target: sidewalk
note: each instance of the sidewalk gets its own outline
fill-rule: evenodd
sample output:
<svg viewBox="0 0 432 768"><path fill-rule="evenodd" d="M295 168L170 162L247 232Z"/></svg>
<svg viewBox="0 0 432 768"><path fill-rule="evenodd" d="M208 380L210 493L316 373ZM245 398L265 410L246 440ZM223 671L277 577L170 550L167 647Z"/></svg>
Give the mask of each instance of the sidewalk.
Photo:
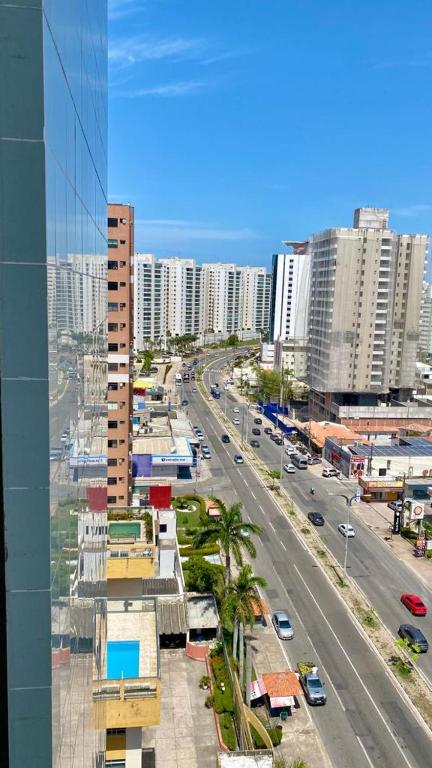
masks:
<svg viewBox="0 0 432 768"><path fill-rule="evenodd" d="M294 758L303 759L309 768L331 768L331 764L318 731L313 721L305 697L301 696L299 700L300 707L293 710L293 715L284 722L278 720L277 724L282 725L283 736L281 744L276 750L277 756L285 759L288 766ZM247 634L252 638L253 658L253 666L258 677L264 673L289 671L289 666L272 626L270 616L266 616L267 627L257 626L251 633L247 629ZM255 714L259 715L260 708L254 708ZM277 719L273 718L274 725Z"/></svg>

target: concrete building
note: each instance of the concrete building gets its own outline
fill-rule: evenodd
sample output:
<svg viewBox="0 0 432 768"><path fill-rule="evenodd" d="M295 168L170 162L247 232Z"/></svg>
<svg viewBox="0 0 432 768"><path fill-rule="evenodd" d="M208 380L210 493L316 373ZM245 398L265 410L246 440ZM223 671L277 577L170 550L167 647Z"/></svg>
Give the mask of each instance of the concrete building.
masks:
<svg viewBox="0 0 432 768"><path fill-rule="evenodd" d="M104 599L106 547L102 535L95 544L99 550L98 567L88 573L86 599L76 598L72 592L78 560L71 553L79 550L77 505L90 489L99 496L99 504L88 504L87 519L93 530L103 528L106 522L106 467L102 467L91 489L77 468L69 471L67 455L84 412L90 433L97 434L106 451L106 414L86 403L82 374L85 355L93 355L95 370L106 357L106 303L104 279L106 264L107 55L106 0L78 0L69 4L41 1L35 2L0 2L1 49L0 54L1 99L0 138L0 272L1 308L0 338L1 500L0 527L0 639L1 763L4 768L52 768L85 768L104 764L105 725L92 717L92 677L99 678L101 666L101 639L106 624ZM73 289L75 283L86 287L79 306ZM92 342L83 339L84 330Z"/></svg>
<svg viewBox="0 0 432 768"><path fill-rule="evenodd" d="M289 369L295 378L305 379L307 375L308 307L311 261L308 242L285 241L285 245L292 246L292 253L277 254L273 256L272 271L272 286L270 316L270 340L275 346L275 370Z"/></svg>
<svg viewBox="0 0 432 768"><path fill-rule="evenodd" d="M419 350L424 354L428 356L432 356L432 284L425 282L423 284L422 302L420 314L419 335Z"/></svg>
<svg viewBox="0 0 432 768"><path fill-rule="evenodd" d="M414 386L424 261L427 244L427 235L399 235L390 229L382 209L357 209L354 220L361 227L328 229L314 236L311 242L312 263L310 297L309 342L310 413L313 418L341 421L346 415L346 409L352 408L357 417L374 418L373 410L389 404L392 399L405 402L410 398Z"/></svg>
<svg viewBox="0 0 432 768"><path fill-rule="evenodd" d="M233 333L238 333L241 327L242 316L241 301L241 280L242 274L241 269L234 264L216 263L203 264L204 320L204 330L212 329L214 333L221 334L223 338Z"/></svg>
<svg viewBox="0 0 432 768"><path fill-rule="evenodd" d="M165 337L188 334L200 334L203 327L203 269L192 259L170 258L172 259L161 259L159 263L163 266L164 315L163 320Z"/></svg>
<svg viewBox="0 0 432 768"><path fill-rule="evenodd" d="M161 346L165 336L164 266L151 254L138 254L134 258L134 331L135 337L134 346L135 350L142 350L154 343Z"/></svg>
<svg viewBox="0 0 432 768"><path fill-rule="evenodd" d="M241 312L239 320L239 328L240 332L250 332L256 338L261 332L266 333L269 328L270 305L271 291L271 274L263 267L252 267L246 266L240 268L241 273L240 284L240 292Z"/></svg>
<svg viewBox="0 0 432 768"><path fill-rule="evenodd" d="M108 462L107 477L109 506L123 506L131 504L131 442L133 399L133 374L131 357L133 345L133 264L134 242L134 209L130 205L116 204L109 204L108 209L108 393Z"/></svg>

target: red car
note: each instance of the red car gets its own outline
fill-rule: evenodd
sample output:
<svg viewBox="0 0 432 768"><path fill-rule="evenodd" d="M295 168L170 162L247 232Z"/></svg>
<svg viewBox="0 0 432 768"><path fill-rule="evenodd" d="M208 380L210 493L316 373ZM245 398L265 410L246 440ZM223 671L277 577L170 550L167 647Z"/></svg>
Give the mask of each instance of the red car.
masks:
<svg viewBox="0 0 432 768"><path fill-rule="evenodd" d="M413 594L407 593L403 593L400 598L401 602L405 605L412 614L416 616L425 616L427 613L427 608L419 596Z"/></svg>

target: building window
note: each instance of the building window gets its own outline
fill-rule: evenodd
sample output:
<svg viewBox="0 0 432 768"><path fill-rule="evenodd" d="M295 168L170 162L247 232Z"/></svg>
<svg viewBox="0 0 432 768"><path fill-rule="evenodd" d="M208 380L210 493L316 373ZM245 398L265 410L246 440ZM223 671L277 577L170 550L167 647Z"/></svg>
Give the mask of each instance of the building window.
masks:
<svg viewBox="0 0 432 768"><path fill-rule="evenodd" d="M110 302L109 304L108 302L108 312L111 312L118 311L119 307L118 303L114 303Z"/></svg>
<svg viewBox="0 0 432 768"><path fill-rule="evenodd" d="M118 218L108 217L108 227L117 228L118 226Z"/></svg>
<svg viewBox="0 0 432 768"><path fill-rule="evenodd" d="M112 486L117 484L117 478L113 477L108 477L107 480L107 485Z"/></svg>
<svg viewBox="0 0 432 768"><path fill-rule="evenodd" d="M115 504L117 501L117 496L107 496L107 503L108 505Z"/></svg>
<svg viewBox="0 0 432 768"><path fill-rule="evenodd" d="M108 270L117 270L118 268L118 261L108 260Z"/></svg>
<svg viewBox="0 0 432 768"><path fill-rule="evenodd" d="M108 458L108 466L114 467L112 466L117 466L118 462L117 463L117 459L113 458Z"/></svg>
<svg viewBox="0 0 432 768"><path fill-rule="evenodd" d="M108 352L117 352L118 350L118 344L116 343L109 343L108 346Z"/></svg>
<svg viewBox="0 0 432 768"><path fill-rule="evenodd" d="M113 281L109 281L108 284L108 290L117 290L118 288L118 283Z"/></svg>
<svg viewBox="0 0 432 768"><path fill-rule="evenodd" d="M108 440L108 448L117 448L118 446L118 441L116 440Z"/></svg>
<svg viewBox="0 0 432 768"><path fill-rule="evenodd" d="M120 240L120 244L123 245L127 244L126 243L126 240Z"/></svg>
<svg viewBox="0 0 432 768"><path fill-rule="evenodd" d="M108 248L118 248L118 240L116 239L108 239Z"/></svg>
<svg viewBox="0 0 432 768"><path fill-rule="evenodd" d="M118 422L116 421L110 420L112 421L108 421L108 429L116 429L118 426Z"/></svg>
<svg viewBox="0 0 432 768"><path fill-rule="evenodd" d="M166 533L167 531L167 524L165 523L161 523L159 527L160 534L161 533Z"/></svg>

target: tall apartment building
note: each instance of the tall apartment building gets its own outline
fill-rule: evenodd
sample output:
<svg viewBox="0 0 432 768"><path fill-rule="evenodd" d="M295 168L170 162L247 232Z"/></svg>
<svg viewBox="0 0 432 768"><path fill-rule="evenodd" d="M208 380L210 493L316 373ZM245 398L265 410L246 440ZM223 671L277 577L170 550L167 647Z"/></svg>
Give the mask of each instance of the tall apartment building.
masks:
<svg viewBox="0 0 432 768"><path fill-rule="evenodd" d="M205 330L212 329L213 333L227 335L238 332L241 328L241 275L241 269L234 264L216 263L203 264L204 282L204 312Z"/></svg>
<svg viewBox="0 0 432 768"><path fill-rule="evenodd" d="M271 273L268 273L264 267L253 267L245 266L240 268L241 275L240 282L240 305L241 309L239 321L239 327L240 331L248 331L257 335L261 332L267 332L269 328L270 305L271 289Z"/></svg>
<svg viewBox="0 0 432 768"><path fill-rule="evenodd" d="M134 342L133 323L134 316L133 301L134 210L132 206L121 204L109 204L108 209L108 412L108 466L107 470L108 506L123 507L131 504L131 442L133 405L132 356Z"/></svg>
<svg viewBox="0 0 432 768"><path fill-rule="evenodd" d="M312 261L309 333L310 354L311 416L315 418L337 419L346 414L350 407L373 407L393 398L403 401L409 397L414 385L424 262L427 240L425 235L400 235L388 228L388 213L383 209L365 209L355 211L355 224L354 228L333 228L314 235L311 245Z"/></svg>
<svg viewBox="0 0 432 768"><path fill-rule="evenodd" d="M83 376L84 356L90 356L106 383L106 291L97 273L106 269L107 47L106 0L74 0L72 12L65 14L65 3L41 1L0 3L0 64L1 92L0 137L0 276L2 315L0 326L0 473L1 495L0 532L0 639L1 763L4 768L38 767L86 768L103 765L105 726L92 718L92 679L98 677L101 662L98 629L104 630L104 539L99 544L97 573L87 583L87 599L79 599L71 588L76 582L76 562L71 556L71 540L80 549L76 510L91 490L97 494L100 503L87 505L90 524L104 529L106 521L106 466L101 463L87 480L81 466L73 469L68 458L83 429L90 444L95 434L101 451L106 455L106 403L88 408L84 398ZM77 283L88 287L78 302L71 279L72 264Z"/></svg>
<svg viewBox="0 0 432 768"><path fill-rule="evenodd" d="M166 335L170 336L189 334L199 335L202 331L203 317L203 271L201 266L197 265L193 259L170 258L172 259L162 259L158 262L163 266L163 290L164 294L163 309L163 321Z"/></svg>
<svg viewBox="0 0 432 768"><path fill-rule="evenodd" d="M134 258L134 319L135 349L142 350L152 342L160 346L165 342L164 266L151 254L138 254Z"/></svg>
<svg viewBox="0 0 432 768"><path fill-rule="evenodd" d="M310 271L311 259L308 241L302 242L286 241L285 244L292 247L292 253L274 254L272 264L272 286L270 316L270 343L275 344L275 367L278 371L282 369L291 371L295 378L305 379L307 372L307 350Z"/></svg>

